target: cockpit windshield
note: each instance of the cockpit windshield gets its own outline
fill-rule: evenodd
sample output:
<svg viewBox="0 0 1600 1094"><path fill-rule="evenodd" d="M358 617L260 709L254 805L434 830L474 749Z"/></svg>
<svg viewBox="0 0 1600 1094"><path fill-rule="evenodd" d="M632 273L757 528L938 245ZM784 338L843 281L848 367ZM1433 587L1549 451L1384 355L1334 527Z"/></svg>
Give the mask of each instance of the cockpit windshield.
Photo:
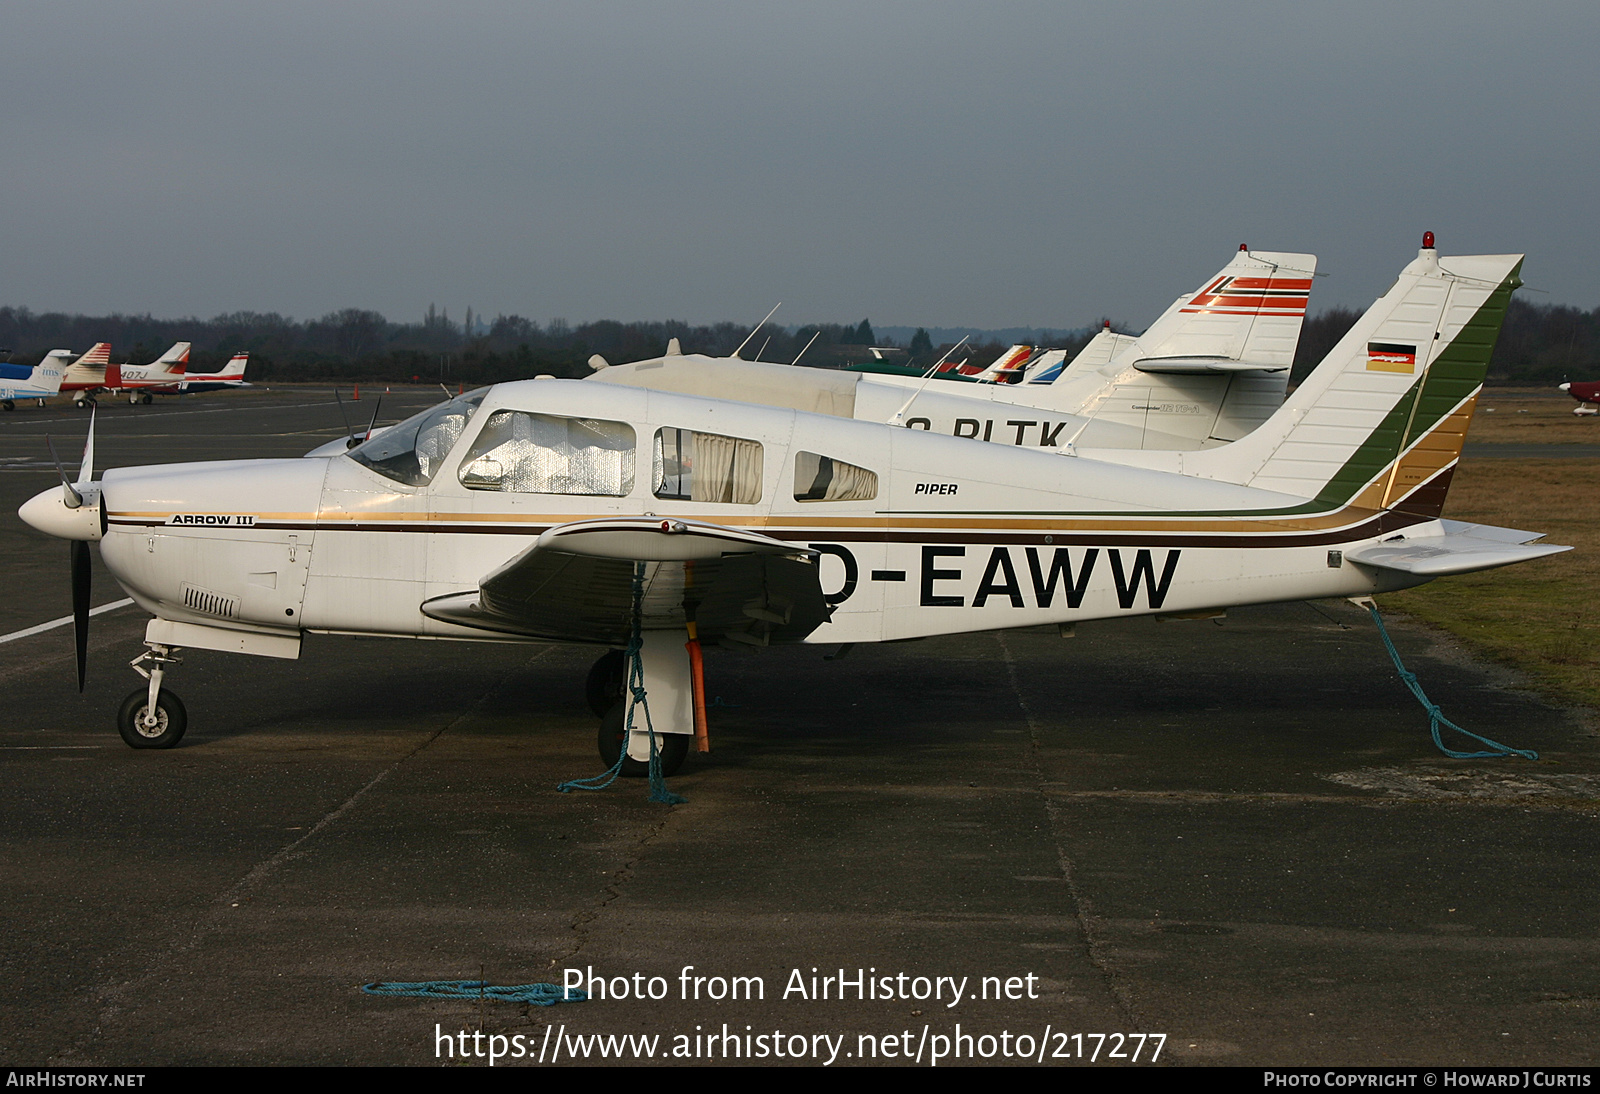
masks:
<svg viewBox="0 0 1600 1094"><path fill-rule="evenodd" d="M380 474L399 482L414 486L428 485L488 392L489 388L480 388L430 408L376 435L350 451L348 455Z"/></svg>

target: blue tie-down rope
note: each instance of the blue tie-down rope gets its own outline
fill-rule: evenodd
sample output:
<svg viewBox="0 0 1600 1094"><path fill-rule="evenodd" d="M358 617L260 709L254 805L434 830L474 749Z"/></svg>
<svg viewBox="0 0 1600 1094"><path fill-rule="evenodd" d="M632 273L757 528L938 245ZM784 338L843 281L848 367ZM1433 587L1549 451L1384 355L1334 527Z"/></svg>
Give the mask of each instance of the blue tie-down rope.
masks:
<svg viewBox="0 0 1600 1094"><path fill-rule="evenodd" d="M1397 650L1386 629L1376 604L1369 601L1364 605L1371 614L1381 637L1402 680L1430 715L1432 739L1440 751L1449 757L1457 759L1484 758L1504 758L1514 755L1537 761L1538 753L1532 750L1515 749L1466 730L1446 718L1439 707L1426 696L1415 674L1406 669ZM1441 740L1440 725L1487 745L1494 751L1463 752L1450 749Z"/></svg>
<svg viewBox="0 0 1600 1094"><path fill-rule="evenodd" d="M483 981L456 980L451 981L401 982L377 982L361 985L361 992L372 995L462 999L490 999L503 1002L523 1003L539 1006L551 1006L565 1002L579 1002L587 1000L587 994L577 989L566 990L552 983L540 983L506 986L490 985Z"/></svg>
<svg viewBox="0 0 1600 1094"><path fill-rule="evenodd" d="M623 739L618 759L610 769L598 776L565 781L556 787L559 792L568 793L574 790L603 790L618 777L628 757L628 750L634 726L634 711L643 708L649 741L649 757L648 770L650 790L649 801L667 804L686 804L687 799L669 790L661 771L659 751L647 700L641 656L642 640L641 611L645 563L635 563L633 583L634 610L631 638L625 655L628 668L627 707Z"/></svg>

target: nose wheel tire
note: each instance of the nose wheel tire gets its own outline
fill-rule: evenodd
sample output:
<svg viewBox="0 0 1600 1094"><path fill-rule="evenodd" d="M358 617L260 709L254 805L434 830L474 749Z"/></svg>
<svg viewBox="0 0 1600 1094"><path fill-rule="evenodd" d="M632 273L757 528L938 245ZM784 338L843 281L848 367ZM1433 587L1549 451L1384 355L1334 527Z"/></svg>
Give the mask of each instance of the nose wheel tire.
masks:
<svg viewBox="0 0 1600 1094"><path fill-rule="evenodd" d="M625 726L625 703L616 701L601 722L597 741L600 757L607 769L615 765L625 746L627 734ZM665 778L677 773L688 755L690 735L656 733L655 738L661 773ZM623 777L640 778L649 776L648 763L630 758L624 759L620 773ZM640 709L635 715L636 725L645 716Z"/></svg>
<svg viewBox="0 0 1600 1094"><path fill-rule="evenodd" d="M122 704L117 719L119 732L125 743L136 749L162 749L175 747L184 735L187 719L185 707L175 694L164 689L158 692L154 725L145 725L145 717L149 707L148 687L141 687L129 695Z"/></svg>

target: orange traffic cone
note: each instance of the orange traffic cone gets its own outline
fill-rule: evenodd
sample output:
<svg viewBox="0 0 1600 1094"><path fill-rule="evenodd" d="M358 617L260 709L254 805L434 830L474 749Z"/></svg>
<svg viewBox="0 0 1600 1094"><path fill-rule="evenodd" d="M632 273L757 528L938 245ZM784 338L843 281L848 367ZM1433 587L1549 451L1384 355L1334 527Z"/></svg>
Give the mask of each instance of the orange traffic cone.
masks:
<svg viewBox="0 0 1600 1094"><path fill-rule="evenodd" d="M359 386L358 384L354 386L352 401L359 401Z"/></svg>

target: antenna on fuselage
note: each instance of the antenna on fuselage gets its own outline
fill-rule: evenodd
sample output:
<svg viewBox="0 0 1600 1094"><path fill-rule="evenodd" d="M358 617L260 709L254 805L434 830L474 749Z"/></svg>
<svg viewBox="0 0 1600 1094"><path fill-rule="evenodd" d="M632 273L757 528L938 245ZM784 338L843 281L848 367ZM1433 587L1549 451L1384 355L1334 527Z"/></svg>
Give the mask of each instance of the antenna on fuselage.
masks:
<svg viewBox="0 0 1600 1094"><path fill-rule="evenodd" d="M358 443L344 404L336 386L333 391L344 424L346 445L348 449Z"/></svg>
<svg viewBox="0 0 1600 1094"><path fill-rule="evenodd" d="M898 425L902 423L906 412L918 396L922 393L941 365L945 363L948 358L968 340L970 336L965 336L953 346L931 366L923 378L922 383L905 403L885 424Z"/></svg>
<svg viewBox="0 0 1600 1094"><path fill-rule="evenodd" d="M751 331L750 333L734 352L731 356L737 358L742 350L747 346L754 336L761 328L776 312L781 306L781 300Z"/></svg>
<svg viewBox="0 0 1600 1094"><path fill-rule="evenodd" d="M800 359L816 340L820 335L821 331L820 327L813 335L806 345L790 364L797 365Z"/></svg>

